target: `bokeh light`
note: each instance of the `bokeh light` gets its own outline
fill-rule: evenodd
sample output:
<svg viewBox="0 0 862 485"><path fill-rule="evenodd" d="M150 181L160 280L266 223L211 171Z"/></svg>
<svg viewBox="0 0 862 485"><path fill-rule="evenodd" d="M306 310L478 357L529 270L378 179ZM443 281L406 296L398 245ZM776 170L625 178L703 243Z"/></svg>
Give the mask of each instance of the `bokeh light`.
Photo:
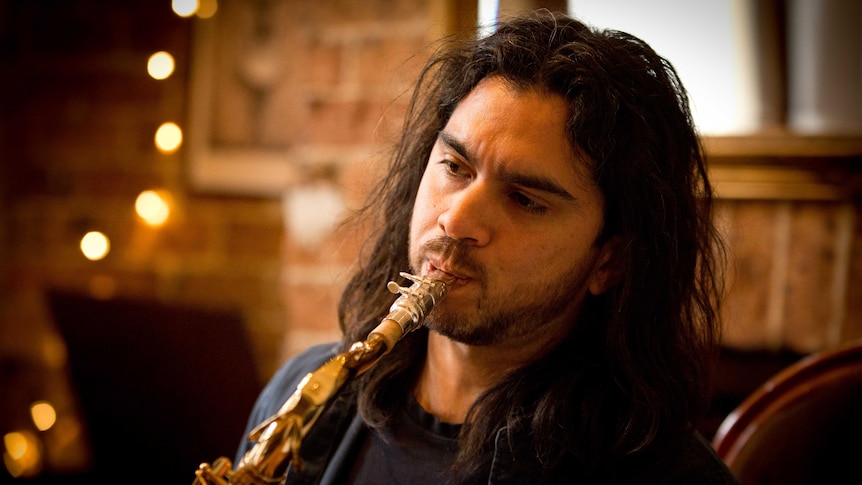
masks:
<svg viewBox="0 0 862 485"><path fill-rule="evenodd" d="M9 473L13 478L25 478L34 476L38 474L41 468L42 460L42 456L40 444L36 436L31 432L23 430L6 433L3 438L4 451L3 456L4 465Z"/></svg>
<svg viewBox="0 0 862 485"><path fill-rule="evenodd" d="M195 14L198 9L199 4L197 0L172 0L172 8L175 13L181 17L189 17Z"/></svg>
<svg viewBox="0 0 862 485"><path fill-rule="evenodd" d="M138 216L151 226L160 226L167 220L170 214L170 205L166 197L154 190L145 190L138 195L135 204L135 209Z"/></svg>
<svg viewBox="0 0 862 485"><path fill-rule="evenodd" d="M158 129L155 135L155 143L157 148L164 153L170 153L176 151L182 143L183 136L182 131L178 125L172 122L164 122Z"/></svg>
<svg viewBox="0 0 862 485"><path fill-rule="evenodd" d="M80 243L80 248L85 257L90 260L94 261L103 259L110 252L110 242L106 235L97 231L90 231L83 236Z"/></svg>
<svg viewBox="0 0 862 485"><path fill-rule="evenodd" d="M33 422L37 429L41 431L45 431L53 427L56 422L57 416L56 412L53 406L46 401L37 401L31 405L30 411Z"/></svg>
<svg viewBox="0 0 862 485"><path fill-rule="evenodd" d="M216 12L218 8L218 4L217 0L200 0L196 13L197 17L204 19L212 17Z"/></svg>
<svg viewBox="0 0 862 485"><path fill-rule="evenodd" d="M147 70L151 77L158 80L162 80L168 78L173 73L175 66L175 62L173 57L169 52L161 51L153 54L148 58Z"/></svg>
<svg viewBox="0 0 862 485"><path fill-rule="evenodd" d="M102 274L92 276L88 283L89 292L92 297L99 300L107 300L113 298L117 289L117 283L116 278L112 275Z"/></svg>

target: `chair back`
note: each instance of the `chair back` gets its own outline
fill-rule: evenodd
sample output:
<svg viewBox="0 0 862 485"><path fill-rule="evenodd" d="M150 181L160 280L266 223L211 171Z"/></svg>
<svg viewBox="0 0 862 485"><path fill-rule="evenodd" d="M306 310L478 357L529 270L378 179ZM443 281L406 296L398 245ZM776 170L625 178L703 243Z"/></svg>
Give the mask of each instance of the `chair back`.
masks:
<svg viewBox="0 0 862 485"><path fill-rule="evenodd" d="M862 340L845 343L838 347L809 355L781 371L761 385L724 419L713 438L713 447L744 485L836 483L862 483L862 468L858 465L862 454L862 350Z"/></svg>

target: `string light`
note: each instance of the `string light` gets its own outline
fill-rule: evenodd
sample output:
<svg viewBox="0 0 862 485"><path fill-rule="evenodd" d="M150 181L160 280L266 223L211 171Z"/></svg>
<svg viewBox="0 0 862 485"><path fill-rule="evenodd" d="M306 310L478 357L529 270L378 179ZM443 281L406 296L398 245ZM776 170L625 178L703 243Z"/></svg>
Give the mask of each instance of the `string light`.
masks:
<svg viewBox="0 0 862 485"><path fill-rule="evenodd" d="M147 69L151 77L158 80L162 80L168 78L173 73L175 66L174 57L169 53L162 50L151 55L148 60Z"/></svg>
<svg viewBox="0 0 862 485"><path fill-rule="evenodd" d="M197 17L204 19L212 17L216 12L218 8L217 0L200 0L199 5L196 12Z"/></svg>
<svg viewBox="0 0 862 485"><path fill-rule="evenodd" d="M157 148L164 153L170 153L176 151L182 143L183 136L182 131L176 123L170 122L164 122L157 130L155 137L155 143Z"/></svg>
<svg viewBox="0 0 862 485"><path fill-rule="evenodd" d="M150 226L160 226L168 219L170 212L170 204L163 195L156 191L152 190L145 190L138 195L135 204L136 213Z"/></svg>
<svg viewBox="0 0 862 485"><path fill-rule="evenodd" d="M38 473L42 463L42 455L38 440L34 434L28 431L21 430L6 433L3 438L3 444L5 449L3 455L3 461L6 468L10 475L14 478L25 478L34 476Z"/></svg>
<svg viewBox="0 0 862 485"><path fill-rule="evenodd" d="M90 260L95 261L103 259L110 252L110 242L106 235L97 231L90 231L84 235L80 242L80 248L85 257Z"/></svg>
<svg viewBox="0 0 862 485"><path fill-rule="evenodd" d="M57 416L56 412L53 406L46 401L39 401L32 404L30 410L32 419L36 428L41 431L45 431L53 427L56 422Z"/></svg>
<svg viewBox="0 0 862 485"><path fill-rule="evenodd" d="M193 16L198 9L199 5L198 0L172 0L172 8L175 13L183 18Z"/></svg>

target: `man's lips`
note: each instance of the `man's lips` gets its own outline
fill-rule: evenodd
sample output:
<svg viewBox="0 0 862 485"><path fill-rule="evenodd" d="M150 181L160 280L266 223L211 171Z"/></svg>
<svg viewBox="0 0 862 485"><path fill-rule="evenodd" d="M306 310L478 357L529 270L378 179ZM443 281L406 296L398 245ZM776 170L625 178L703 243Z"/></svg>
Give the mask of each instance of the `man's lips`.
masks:
<svg viewBox="0 0 862 485"><path fill-rule="evenodd" d="M426 276L438 279L449 285L466 282L469 278L450 269L446 269L439 267L433 263L429 263L429 267Z"/></svg>

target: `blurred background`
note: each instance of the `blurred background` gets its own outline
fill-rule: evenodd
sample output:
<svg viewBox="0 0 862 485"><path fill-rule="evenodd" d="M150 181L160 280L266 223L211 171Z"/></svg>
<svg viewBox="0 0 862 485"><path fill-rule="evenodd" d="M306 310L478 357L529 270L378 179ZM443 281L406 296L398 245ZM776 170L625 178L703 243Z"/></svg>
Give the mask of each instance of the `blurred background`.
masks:
<svg viewBox="0 0 862 485"><path fill-rule="evenodd" d="M642 37L676 65L692 96L720 199L717 218L731 248L723 351L712 416L701 426L708 438L731 409L774 373L803 356L862 337L862 224L859 212L862 154L862 9L858 0L699 0L610 1L322 0L173 0L1 0L0 5L0 90L3 128L0 132L0 387L1 480L29 483L148 474L168 483L190 483L199 463L234 454L255 396L280 363L310 345L338 337L335 303L362 243L364 228L340 225L344 217L361 204L398 129L411 83L434 40L473 25L489 25L493 18L536 7L568 11L598 26L620 28Z"/></svg>

